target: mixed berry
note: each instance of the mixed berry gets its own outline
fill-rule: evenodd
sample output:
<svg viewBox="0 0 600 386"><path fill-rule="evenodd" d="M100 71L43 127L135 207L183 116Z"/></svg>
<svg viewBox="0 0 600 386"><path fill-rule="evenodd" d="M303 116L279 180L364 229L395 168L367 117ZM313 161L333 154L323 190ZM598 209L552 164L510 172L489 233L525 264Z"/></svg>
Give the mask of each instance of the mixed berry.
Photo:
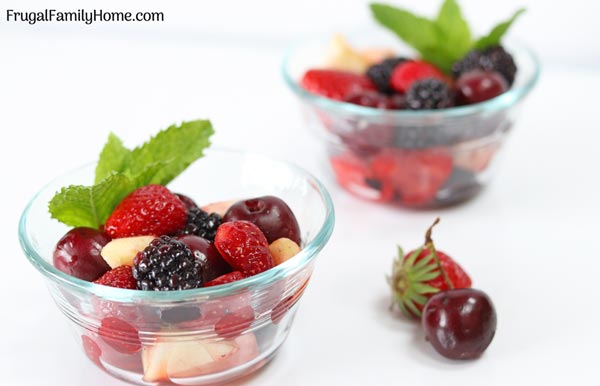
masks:
<svg viewBox="0 0 600 386"><path fill-rule="evenodd" d="M296 216L284 200L274 196L264 196L232 201L226 201L200 206L189 196L173 192L164 185L202 154L212 132L204 120L167 128L141 147L129 151L112 135L101 154L96 171L96 184L90 187L69 186L56 193L49 205L51 216L72 227L57 243L53 255L54 266L64 273L95 284L133 291L180 291L221 286L259 274L291 259L301 251L302 237ZM250 361L258 355L258 339L249 329L258 318L277 324L301 296L308 279L295 290L284 294L285 284L280 281L264 291L265 300L253 305L250 292L246 289L224 296L206 296L206 301L194 300L188 305L163 306L159 304L125 303L91 296L91 316L98 321L96 328L90 325L81 339L87 356L102 369L108 365L140 374L145 382L161 383L182 377L193 377L223 371ZM188 145L192 136L202 146L188 150L195 155L187 157L176 144ZM172 334L199 334L199 330L209 338L173 339ZM141 336L149 331L160 337L145 341ZM115 153L123 153L123 163L114 162Z"/></svg>
<svg viewBox="0 0 600 386"><path fill-rule="evenodd" d="M487 349L495 334L497 317L492 301L483 291L471 288L472 282L470 277L457 262L444 252L436 249L431 236L433 227L439 222L437 218L434 224L427 230L424 245L406 255L399 246L399 257L393 262L392 275L387 279L392 291L392 307L396 306L410 318L420 318L426 338L441 355L451 359L473 359L478 357Z"/></svg>
<svg viewBox="0 0 600 386"><path fill-rule="evenodd" d="M160 291L193 289L227 283L258 274L284 262L299 252L301 240L299 226L295 216L289 207L282 199L272 196L264 196L235 202L223 213L208 213L196 205L186 207L178 194L171 193L165 186L149 185L135 190L121 201L110 216L103 231L84 227L73 228L58 242L54 254L54 264L56 268L73 276L100 284L121 288ZM231 203L219 204L222 209Z"/></svg>
<svg viewBox="0 0 600 386"><path fill-rule="evenodd" d="M430 19L389 5L371 4L372 15L381 24L414 49L417 55L402 55L388 48L354 47L342 36L335 36L328 48L323 62L307 68L298 81L300 87L309 93L340 102L370 108L340 110L309 103L311 122L325 128L330 162L338 182L346 189L364 198L415 207L438 207L464 201L479 192L485 179L479 176L487 169L495 155L502 135L508 131L512 122L505 110L484 113L463 109L447 116L440 110L475 104L493 99L508 91L513 84L518 71L515 59L502 45L502 36L522 11L518 11L512 18L498 25L487 35L474 39L456 1L445 0L436 18ZM392 114L387 110L423 112L419 114Z"/></svg>

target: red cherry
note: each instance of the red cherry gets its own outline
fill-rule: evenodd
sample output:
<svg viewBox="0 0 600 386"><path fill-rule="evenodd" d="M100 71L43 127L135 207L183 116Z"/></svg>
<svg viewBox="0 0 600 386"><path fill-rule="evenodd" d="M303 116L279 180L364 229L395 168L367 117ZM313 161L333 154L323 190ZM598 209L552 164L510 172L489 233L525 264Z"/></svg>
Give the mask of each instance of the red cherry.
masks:
<svg viewBox="0 0 600 386"><path fill-rule="evenodd" d="M100 253L102 249L111 239L107 234L95 229L82 227L78 227L71 230L60 239L57 244L53 254L53 263L56 268L65 273L78 278L89 281L94 281L110 270L110 266L105 262Z"/></svg>
<svg viewBox="0 0 600 386"><path fill-rule="evenodd" d="M208 283L214 279L232 271L231 267L227 263L220 254L213 243L199 236L193 235L186 235L184 236L177 236L178 239L189 247L195 257L197 257L201 259L203 263L202 265L203 269L202 274L204 283Z"/></svg>
<svg viewBox="0 0 600 386"><path fill-rule="evenodd" d="M490 71L475 70L466 73L459 77L456 82L457 98L459 104L472 104L481 102L495 97L503 93L508 90L508 85L503 76L496 72Z"/></svg>
<svg viewBox="0 0 600 386"><path fill-rule="evenodd" d="M439 292L431 297L426 304L422 316L422 324L428 340L441 355L451 359L472 359L481 355L490 344L495 334L497 319L495 310L491 299L482 291L470 288L464 288Z"/></svg>
<svg viewBox="0 0 600 386"><path fill-rule="evenodd" d="M290 238L300 246L301 242L300 229L296 218L290 207L280 198L272 196L264 196L236 202L230 207L223 218L223 223L242 220L254 223L264 234L270 243L282 237Z"/></svg>

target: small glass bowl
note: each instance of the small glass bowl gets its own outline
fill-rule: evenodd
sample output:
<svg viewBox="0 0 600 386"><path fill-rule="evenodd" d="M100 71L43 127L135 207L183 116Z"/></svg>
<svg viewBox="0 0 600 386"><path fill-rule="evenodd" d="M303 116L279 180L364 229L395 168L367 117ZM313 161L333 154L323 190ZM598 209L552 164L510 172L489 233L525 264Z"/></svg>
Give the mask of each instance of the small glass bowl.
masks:
<svg viewBox="0 0 600 386"><path fill-rule="evenodd" d="M431 208L449 205L464 201L474 196L489 182L497 162L497 155L516 120L524 98L532 89L538 80L540 67L535 55L525 47L510 42L504 45L507 51L512 54L518 67L516 78L511 88L500 96L481 103L438 110L389 110L372 108L326 98L307 91L298 83L307 69L321 67L327 52L327 42L320 40L301 45L288 52L282 66L283 77L287 85L300 100L303 114L308 126L322 138L329 165L340 185L360 197L375 201L419 208ZM367 31L360 34L350 35L349 43L358 49L389 47L399 54L410 52L397 39L384 31Z"/></svg>
<svg viewBox="0 0 600 386"><path fill-rule="evenodd" d="M199 385L224 383L253 372L269 361L288 335L301 296L311 276L316 257L330 237L334 224L334 212L331 198L321 183L305 171L293 165L254 154L223 150L209 150L204 158L196 162L169 186L173 191L183 193L202 203L245 198L269 194L279 196L290 206L297 217L302 233L303 246L300 253L288 261L260 274L230 284L193 290L162 292L128 290L99 285L72 277L56 269L52 264L52 255L55 244L69 228L50 218L46 205L57 190L69 184L89 184L93 182L94 165L84 166L53 181L34 196L22 214L19 226L19 237L26 257L45 277L54 301L71 323L73 333L84 353L99 367L115 377L140 385L172 384L179 385Z"/></svg>

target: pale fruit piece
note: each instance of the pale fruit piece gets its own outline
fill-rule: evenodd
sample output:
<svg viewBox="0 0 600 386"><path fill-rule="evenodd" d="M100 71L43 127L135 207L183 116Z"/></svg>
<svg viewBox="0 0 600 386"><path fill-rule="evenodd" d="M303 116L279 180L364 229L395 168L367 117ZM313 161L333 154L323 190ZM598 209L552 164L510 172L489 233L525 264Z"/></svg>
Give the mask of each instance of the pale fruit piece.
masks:
<svg viewBox="0 0 600 386"><path fill-rule="evenodd" d="M386 59L391 58L397 56L394 50L387 48L370 48L368 49L364 49L360 51L360 54L369 66L379 63Z"/></svg>
<svg viewBox="0 0 600 386"><path fill-rule="evenodd" d="M330 44L327 56L324 64L326 68L343 71L347 71L360 74L364 74L370 65L362 55L352 48L344 37L340 35L335 35Z"/></svg>
<svg viewBox="0 0 600 386"><path fill-rule="evenodd" d="M201 207L201 209L208 213L216 213L223 217L227 211L233 204L237 202L237 200L230 200L226 201L222 201L208 204Z"/></svg>
<svg viewBox="0 0 600 386"><path fill-rule="evenodd" d="M101 254L104 259L111 268L115 268L124 265L132 266L133 260L137 253L145 249L156 236L135 236L137 237L118 238L112 240L101 249Z"/></svg>
<svg viewBox="0 0 600 386"><path fill-rule="evenodd" d="M295 242L290 239L286 238L279 238L271 243L269 246L269 249L273 258L275 265L278 265L288 260L300 252L300 247Z"/></svg>
<svg viewBox="0 0 600 386"><path fill-rule="evenodd" d="M468 144L461 145L454 148L453 155L454 165L473 172L481 172L488 167L499 147L499 144L492 144L482 147L475 147Z"/></svg>
<svg viewBox="0 0 600 386"><path fill-rule="evenodd" d="M232 340L219 340L215 341L203 340L166 339L160 338L151 346L145 346L142 350L142 359L144 371L144 381L153 382L168 381L173 378L190 378L222 371L247 362L255 358L259 354L256 339L253 334L247 334Z"/></svg>

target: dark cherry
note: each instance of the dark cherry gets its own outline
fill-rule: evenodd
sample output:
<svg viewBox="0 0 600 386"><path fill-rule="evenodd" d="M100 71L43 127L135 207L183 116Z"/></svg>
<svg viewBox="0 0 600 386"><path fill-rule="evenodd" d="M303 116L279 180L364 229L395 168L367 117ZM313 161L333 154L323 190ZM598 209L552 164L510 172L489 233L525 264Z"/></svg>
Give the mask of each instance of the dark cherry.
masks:
<svg viewBox="0 0 600 386"><path fill-rule="evenodd" d="M269 243L283 237L289 238L300 245L301 239L299 226L296 218L290 208L284 201L277 197L271 196L264 196L237 202L230 207L223 218L223 222L245 220L253 223L260 228L265 235Z"/></svg>
<svg viewBox="0 0 600 386"><path fill-rule="evenodd" d="M508 85L504 77L497 72L491 71L474 70L461 75L456 82L457 100L459 104L472 104L481 102L495 97L503 93L508 90Z"/></svg>
<svg viewBox="0 0 600 386"><path fill-rule="evenodd" d="M347 96L344 101L350 103L362 106L383 109L405 109L405 100L404 95L396 94L390 96L373 91L367 90L361 90Z"/></svg>
<svg viewBox="0 0 600 386"><path fill-rule="evenodd" d="M202 259L204 263L203 266L203 282L206 283L220 276L232 271L231 267L226 262L222 257L213 243L199 236L193 235L185 235L177 237L177 238L189 247L194 255Z"/></svg>
<svg viewBox="0 0 600 386"><path fill-rule="evenodd" d="M187 196L179 193L174 194L183 202L186 208L187 209L198 208L198 206L195 202L194 200Z"/></svg>
<svg viewBox="0 0 600 386"><path fill-rule="evenodd" d="M440 354L451 359L471 359L479 357L490 344L495 334L497 319L495 310L491 299L482 291L470 288L464 288L439 292L430 298L423 309L422 323L427 339Z"/></svg>
<svg viewBox="0 0 600 386"><path fill-rule="evenodd" d="M110 270L110 266L105 262L100 253L103 246L107 244L111 239L107 234L95 229L82 227L72 229L61 238L56 245L53 255L53 263L56 268L65 273L78 278L89 281L93 281L97 279L105 273Z"/></svg>

